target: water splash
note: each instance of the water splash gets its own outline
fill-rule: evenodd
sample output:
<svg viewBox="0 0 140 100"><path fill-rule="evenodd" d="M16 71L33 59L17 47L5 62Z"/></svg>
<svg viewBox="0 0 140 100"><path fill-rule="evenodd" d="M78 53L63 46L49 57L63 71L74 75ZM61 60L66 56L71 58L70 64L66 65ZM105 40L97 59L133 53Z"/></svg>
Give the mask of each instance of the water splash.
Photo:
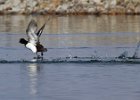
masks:
<svg viewBox="0 0 140 100"><path fill-rule="evenodd" d="M124 51L119 57L118 55L118 58L123 59L128 57L128 51Z"/></svg>
<svg viewBox="0 0 140 100"><path fill-rule="evenodd" d="M134 58L138 58L138 53L140 45L140 41L139 41L136 48L134 53L132 57Z"/></svg>

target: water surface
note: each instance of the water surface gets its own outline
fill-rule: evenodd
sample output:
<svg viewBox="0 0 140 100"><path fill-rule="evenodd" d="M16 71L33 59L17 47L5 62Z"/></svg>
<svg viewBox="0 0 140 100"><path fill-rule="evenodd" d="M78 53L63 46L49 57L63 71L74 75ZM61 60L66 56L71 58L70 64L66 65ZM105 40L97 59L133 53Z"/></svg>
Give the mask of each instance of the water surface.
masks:
<svg viewBox="0 0 140 100"><path fill-rule="evenodd" d="M0 16L0 61L6 61L0 64L0 98L3 100L47 100L45 99L54 100L119 100L139 100L140 96L140 80L139 82L140 77L139 72L140 72L139 63L127 63L124 61L123 63L117 62L89 62L84 63L83 61L89 61L98 58L104 58L104 60L110 59L114 61L113 57L114 58L119 56L122 52L127 51L129 57L133 56L135 50L138 42L140 39L140 20L140 16L98 16L100 17L92 16L51 16L50 20L47 24L43 34L42 33L41 41L44 46L48 48L48 52L44 54L44 58L46 61L51 60L53 61L51 63L47 63L21 62L24 61L31 61L35 55L31 51L27 49L22 45L18 43L20 37L26 38L26 33L25 35L26 28L30 20L34 18L38 21L39 27L44 23L48 16L8 16ZM77 59L81 61L77 63L70 63L65 61L69 60L73 60L77 62ZM9 61L14 63L6 63ZM59 63L61 59L63 62ZM54 63L55 60L58 63Z"/></svg>

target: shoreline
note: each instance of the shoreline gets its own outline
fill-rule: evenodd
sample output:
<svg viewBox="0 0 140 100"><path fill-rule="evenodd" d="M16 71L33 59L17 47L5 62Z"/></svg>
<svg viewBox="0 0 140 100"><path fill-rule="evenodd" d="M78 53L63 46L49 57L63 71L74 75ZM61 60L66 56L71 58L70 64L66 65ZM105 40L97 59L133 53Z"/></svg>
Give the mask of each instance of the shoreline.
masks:
<svg viewBox="0 0 140 100"><path fill-rule="evenodd" d="M82 12L67 13L60 13L56 12L42 13L38 12L24 13L10 12L0 12L0 16L5 15L48 15L46 16L53 15L67 16L74 15L74 16L83 15L89 15L100 16L104 15L111 16L124 15L131 15L135 16L136 15L140 15L140 13L120 13L116 12L110 13L95 13L97 12L93 13L84 12L80 13Z"/></svg>
<svg viewBox="0 0 140 100"><path fill-rule="evenodd" d="M98 15L96 16L103 15L140 15L140 1L138 0L17 0L0 0L0 15L28 15L32 14L49 15Z"/></svg>

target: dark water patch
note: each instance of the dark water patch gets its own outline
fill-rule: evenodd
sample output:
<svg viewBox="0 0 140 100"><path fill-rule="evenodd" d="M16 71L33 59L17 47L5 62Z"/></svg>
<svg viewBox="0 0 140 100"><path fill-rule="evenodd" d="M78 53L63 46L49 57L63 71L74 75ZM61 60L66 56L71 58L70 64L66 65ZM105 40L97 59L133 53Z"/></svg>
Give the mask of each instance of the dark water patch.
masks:
<svg viewBox="0 0 140 100"><path fill-rule="evenodd" d="M15 64L18 63L43 63L47 64L56 63L77 63L82 64L80 63L85 64L83 63L87 64L85 63L91 63L95 64L93 63L106 64L140 64L140 58L135 59L131 58L120 59L118 58L111 57L101 58L85 57L65 57L63 58L59 57L61 58L47 59L40 59L24 60L0 60L0 63L4 64L11 63Z"/></svg>
<svg viewBox="0 0 140 100"><path fill-rule="evenodd" d="M72 47L60 47L54 48L56 47L51 48L53 47L48 47L48 49L94 49L96 48L91 46L90 48L89 46L85 47L87 46L83 47L85 46L81 47L76 47L70 46ZM6 49L13 50L22 50L26 47L20 47L14 46L16 47L0 47L0 49L1 49L8 50ZM133 47L113 47L116 48L135 48ZM97 48L106 48L102 46L103 47L96 47ZM111 46L110 48L112 48ZM108 46L108 48L109 48L109 47Z"/></svg>
<svg viewBox="0 0 140 100"><path fill-rule="evenodd" d="M48 49L90 49L101 48L105 48L105 46L99 47L90 46L92 47L87 46L86 48L86 46L80 47L77 46L77 47L70 46L72 47L56 47L58 48L52 47L48 47ZM14 46L16 47L0 47L0 49L3 49L8 50L6 49L13 50L22 50L26 47L20 47ZM134 46L132 47L109 47L109 46L106 48L110 48L123 49L127 49L136 48Z"/></svg>

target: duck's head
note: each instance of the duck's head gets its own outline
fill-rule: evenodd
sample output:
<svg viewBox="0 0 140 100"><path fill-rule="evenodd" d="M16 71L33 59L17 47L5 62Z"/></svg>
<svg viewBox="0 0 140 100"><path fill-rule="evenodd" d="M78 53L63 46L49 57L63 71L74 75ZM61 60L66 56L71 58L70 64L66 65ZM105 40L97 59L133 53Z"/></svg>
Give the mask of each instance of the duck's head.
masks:
<svg viewBox="0 0 140 100"><path fill-rule="evenodd" d="M29 42L23 38L22 37L19 41L19 43L20 43L25 45Z"/></svg>

